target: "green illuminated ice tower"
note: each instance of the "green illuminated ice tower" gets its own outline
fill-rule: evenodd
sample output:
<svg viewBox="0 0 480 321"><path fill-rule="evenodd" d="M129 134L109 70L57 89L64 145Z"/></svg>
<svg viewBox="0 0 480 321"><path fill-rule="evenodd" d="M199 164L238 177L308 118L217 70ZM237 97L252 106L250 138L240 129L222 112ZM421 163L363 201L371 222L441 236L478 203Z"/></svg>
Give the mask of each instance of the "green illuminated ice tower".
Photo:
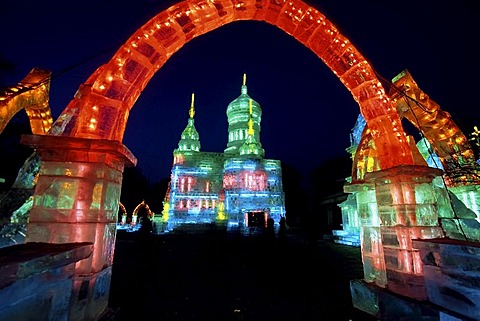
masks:
<svg viewBox="0 0 480 321"><path fill-rule="evenodd" d="M243 84L241 88L241 95L229 104L226 111L228 124L228 140L227 147L224 151L226 157L234 157L239 155L240 148L244 143L248 136L249 124L251 118L253 121L253 139L257 142L258 150L256 155L263 158L265 153L260 142L260 126L262 111L260 105L249 96L246 84L246 75L243 76Z"/></svg>
<svg viewBox="0 0 480 321"><path fill-rule="evenodd" d="M260 142L260 126L262 111L260 105L247 94L246 76L244 75L240 96L229 104L227 109L228 127L228 143L224 153L225 158L223 178L224 198L224 204L226 215L230 224L235 224L251 226L255 225L266 226L268 218L278 224L281 218L285 215L284 196L282 182L281 161L264 158L265 152Z"/></svg>
<svg viewBox="0 0 480 321"><path fill-rule="evenodd" d="M174 155L177 154L182 154L190 152L196 152L200 151L200 144L199 135L195 127L194 122L195 109L194 108L194 94L192 93L191 105L189 111L189 116L188 123L181 135L181 138L178 144L178 148L174 151Z"/></svg>

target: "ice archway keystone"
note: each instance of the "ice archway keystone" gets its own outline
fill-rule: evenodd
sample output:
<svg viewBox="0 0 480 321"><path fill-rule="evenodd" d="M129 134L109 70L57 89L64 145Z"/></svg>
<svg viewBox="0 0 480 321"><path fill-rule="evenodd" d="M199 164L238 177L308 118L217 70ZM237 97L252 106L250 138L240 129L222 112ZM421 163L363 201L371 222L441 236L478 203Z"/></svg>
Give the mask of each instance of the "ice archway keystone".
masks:
<svg viewBox="0 0 480 321"><path fill-rule="evenodd" d="M402 164L414 164L412 153L395 107L377 78L371 65L354 46L321 12L301 1L235 0L198 0L179 2L155 16L134 33L119 49L108 63L99 67L79 89L76 95L59 117L50 134L63 136L122 141L130 110L151 78L171 56L190 40L229 23L244 20L264 21L279 28L314 52L332 71L350 92L357 103L371 131L381 168L385 169Z"/></svg>

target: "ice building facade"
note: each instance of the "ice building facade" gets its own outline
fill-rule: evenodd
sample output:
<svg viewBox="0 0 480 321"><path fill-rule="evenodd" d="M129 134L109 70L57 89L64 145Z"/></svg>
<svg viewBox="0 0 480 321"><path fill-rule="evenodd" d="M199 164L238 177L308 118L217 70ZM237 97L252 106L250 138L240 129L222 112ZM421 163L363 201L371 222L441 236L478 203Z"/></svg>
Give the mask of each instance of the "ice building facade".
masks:
<svg viewBox="0 0 480 321"><path fill-rule="evenodd" d="M260 140L262 110L260 105L249 96L244 75L240 96L229 104L226 111L228 126L228 141L224 152L201 152L200 138L194 120L195 110L193 93L187 126L183 131L177 148L173 151L173 163L170 180L163 204L162 220L166 229L173 229L183 224L215 224L227 227L266 226L269 221L277 225L285 214L285 205L282 178L281 161L272 159L266 159Z"/></svg>

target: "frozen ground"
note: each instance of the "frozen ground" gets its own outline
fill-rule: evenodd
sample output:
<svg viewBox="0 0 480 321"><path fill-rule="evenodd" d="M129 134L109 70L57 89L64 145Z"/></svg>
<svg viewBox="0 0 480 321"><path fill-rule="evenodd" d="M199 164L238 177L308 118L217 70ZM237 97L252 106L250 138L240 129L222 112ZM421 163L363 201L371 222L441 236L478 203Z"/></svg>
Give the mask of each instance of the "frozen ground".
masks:
<svg viewBox="0 0 480 321"><path fill-rule="evenodd" d="M300 234L288 230L283 236L266 232L249 235L244 233L230 233L215 231L176 234L144 235L137 233L118 233L114 259L110 297L110 306L117 310L115 321L134 320L245 320L263 320L267 321L284 320L294 321L309 320L357 320L371 321L376 319L352 307L348 280L364 278L359 248L337 244L327 241L309 241Z"/></svg>

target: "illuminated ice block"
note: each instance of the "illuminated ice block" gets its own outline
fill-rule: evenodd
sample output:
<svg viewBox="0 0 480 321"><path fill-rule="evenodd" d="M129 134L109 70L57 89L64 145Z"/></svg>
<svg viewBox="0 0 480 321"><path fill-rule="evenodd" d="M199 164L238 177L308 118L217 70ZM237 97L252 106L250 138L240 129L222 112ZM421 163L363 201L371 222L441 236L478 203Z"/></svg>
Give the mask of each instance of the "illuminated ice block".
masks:
<svg viewBox="0 0 480 321"><path fill-rule="evenodd" d="M309 6L307 4L299 2L295 3L291 2L286 2L279 15L275 23L283 30L287 33L291 35L295 32L301 22L304 18L305 12L309 10ZM256 13L257 18L260 13ZM257 12L260 11L257 6Z"/></svg>
<svg viewBox="0 0 480 321"><path fill-rule="evenodd" d="M435 239L431 240L415 240L413 244L420 252L420 256L424 266L424 277L429 300L431 302L466 317L476 320L480 319L480 293L479 289L480 279L480 273L478 268L480 265L480 243L445 239Z"/></svg>
<svg viewBox="0 0 480 321"><path fill-rule="evenodd" d="M443 229L439 226L417 226L413 227L395 226L381 226L381 232L382 244L387 247L400 249L407 250L413 250L412 240L417 239L426 239L441 238L445 236Z"/></svg>
<svg viewBox="0 0 480 321"><path fill-rule="evenodd" d="M62 244L26 243L0 248L0 259L2 263L0 267L0 314L2 320L75 320L69 318L72 296L74 268L76 262L89 257L92 253L93 245L88 243ZM84 320L84 317L76 319Z"/></svg>
<svg viewBox="0 0 480 321"><path fill-rule="evenodd" d="M381 235L380 240L374 242L369 233L364 233L362 244L362 255L366 256L370 247L371 251L375 250L382 259L385 265L386 279L386 287L396 293L420 300L426 300L426 292L422 274L423 270L417 249L411 247L412 238L423 237L433 237L438 234L443 236L438 226L438 214L436 210L437 195L433 180L442 174L441 170L425 166L404 165L366 174L365 178L374 183L381 227L378 227L378 235ZM376 250L370 243L378 247ZM367 239L368 235L372 240Z"/></svg>
<svg viewBox="0 0 480 321"><path fill-rule="evenodd" d="M392 248L384 245L383 250L386 269L393 270L399 272L403 272L416 275L422 275L423 271L422 265L419 257L418 250L409 250L396 248Z"/></svg>
<svg viewBox="0 0 480 321"><path fill-rule="evenodd" d="M72 297L70 301L70 308L68 320L78 321L89 320L98 320L99 316L104 312L108 305L112 270L111 266L99 272L90 274L80 275L77 274L73 276L73 286Z"/></svg>
<svg viewBox="0 0 480 321"><path fill-rule="evenodd" d="M335 38L338 34L338 29L329 21L323 18L323 23L317 26L315 30L312 34L308 40L308 47L316 54L320 57L323 57L323 53L327 50L328 46L333 42ZM330 57L331 61L334 57Z"/></svg>
<svg viewBox="0 0 480 321"><path fill-rule="evenodd" d="M374 186L373 184L353 184L344 186L344 191L348 193L354 193L357 204L357 209L359 224L361 226L380 226L376 196Z"/></svg>
<svg viewBox="0 0 480 321"><path fill-rule="evenodd" d="M405 272L401 272L395 269L386 268L386 271L388 283L387 288L393 292L419 301L427 301L428 297L424 278L423 274L417 274Z"/></svg>
<svg viewBox="0 0 480 321"><path fill-rule="evenodd" d="M94 244L93 254L87 259L80 261L76 266L76 273L87 274L100 271L107 266L111 266L113 262L114 249L116 237L116 223L54 223L45 223L31 222L28 226L27 234L28 242L65 243L90 242Z"/></svg>
<svg viewBox="0 0 480 321"><path fill-rule="evenodd" d="M452 239L459 240L465 240L475 242L480 242L480 223L475 219L449 218L440 218L440 224L444 230L447 237Z"/></svg>
<svg viewBox="0 0 480 321"><path fill-rule="evenodd" d="M453 202L456 217L463 218L475 218L480 221L480 185L463 185L459 186L451 187L449 189L462 204L453 199L454 203Z"/></svg>
<svg viewBox="0 0 480 321"><path fill-rule="evenodd" d="M322 13L315 9L311 7L304 11L303 19L300 20L296 29L293 33L293 37L302 43L306 44L310 38L322 24L324 22L327 20L325 16Z"/></svg>
<svg viewBox="0 0 480 321"><path fill-rule="evenodd" d="M383 226L390 226L401 225L405 226L432 225L438 225L437 221L438 215L436 211L436 197L434 197L435 190L432 182L435 177L441 176L442 172L441 170L425 166L404 165L391 168L387 170L366 174L366 178L375 182L375 188L377 199L380 219Z"/></svg>
<svg viewBox="0 0 480 321"><path fill-rule="evenodd" d="M364 270L364 279L368 282L372 282L381 287L385 287L387 283L385 262L384 259L383 249L380 231L380 227L376 227L362 226L360 235L361 241L362 259Z"/></svg>
<svg viewBox="0 0 480 321"><path fill-rule="evenodd" d="M269 1L267 6L266 8L265 21L270 22L268 23L276 24L276 23L283 11L283 7L287 3L283 1ZM248 2L253 3L254 1L253 0L247 1L249 0L243 2Z"/></svg>
<svg viewBox="0 0 480 321"><path fill-rule="evenodd" d="M115 201L119 196L121 192L121 183L113 181L105 181L100 178L77 178L66 175L62 177L58 176L49 176L45 175L40 178L37 183L37 189L41 189L44 193L35 197L35 205L30 214L30 222L46 222L50 221L61 222L111 222L117 220L118 206L115 206Z"/></svg>
<svg viewBox="0 0 480 321"><path fill-rule="evenodd" d="M112 264L116 232L116 226L122 174L125 164L130 165L135 164L136 160L129 150L119 142L68 137L46 135L44 136L22 136L22 142L35 148L42 160L38 181L35 191L34 202L27 230L26 242L64 243L91 242L95 245L92 257L77 264L75 274L85 274L101 271Z"/></svg>
<svg viewBox="0 0 480 321"><path fill-rule="evenodd" d="M342 214L342 226L344 231L350 235L354 235L359 236L360 230L360 225L356 199L354 194L350 194L347 196L347 200L337 205L341 208Z"/></svg>

